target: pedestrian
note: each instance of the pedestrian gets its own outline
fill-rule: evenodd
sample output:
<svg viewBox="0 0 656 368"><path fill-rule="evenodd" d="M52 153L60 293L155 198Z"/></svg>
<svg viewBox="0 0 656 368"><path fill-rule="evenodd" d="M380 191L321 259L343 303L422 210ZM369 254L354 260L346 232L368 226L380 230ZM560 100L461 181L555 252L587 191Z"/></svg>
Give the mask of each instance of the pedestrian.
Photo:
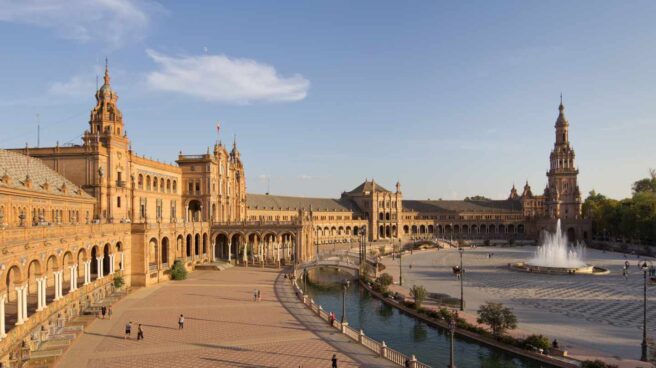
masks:
<svg viewBox="0 0 656 368"><path fill-rule="evenodd" d="M259 288L257 291L257 300L260 301L261 301L261 291Z"/></svg>
<svg viewBox="0 0 656 368"><path fill-rule="evenodd" d="M107 312L107 307L103 305L101 308L101 311L102 319L104 319Z"/></svg>
<svg viewBox="0 0 656 368"><path fill-rule="evenodd" d="M331 312L329 316L329 319L331 327L334 327L334 323L336 319L334 312Z"/></svg>
<svg viewBox="0 0 656 368"><path fill-rule="evenodd" d="M258 290L256 289L254 289L253 294L254 298L254 302L258 301L257 300L257 296Z"/></svg>
<svg viewBox="0 0 656 368"><path fill-rule="evenodd" d="M143 340L144 338L144 332L142 326L142 324L139 324L138 327L138 331L137 340Z"/></svg>
<svg viewBox="0 0 656 368"><path fill-rule="evenodd" d="M336 356L336 354L333 354L331 361L332 361L332 368L338 368L338 360Z"/></svg>
<svg viewBox="0 0 656 368"><path fill-rule="evenodd" d="M110 305L108 308L107 314L108 312L108 319L111 320L112 312L112 308Z"/></svg>
<svg viewBox="0 0 656 368"><path fill-rule="evenodd" d="M125 334L124 339L130 338L131 334L132 322L130 321L126 324L125 329Z"/></svg>
<svg viewBox="0 0 656 368"><path fill-rule="evenodd" d="M627 271L625 267L623 270L623 275L626 280L627 278Z"/></svg>
<svg viewBox="0 0 656 368"><path fill-rule="evenodd" d="M180 315L178 323L179 326L179 330L184 329L184 318L183 314L180 314Z"/></svg>
<svg viewBox="0 0 656 368"><path fill-rule="evenodd" d="M408 358L405 359L404 367L409 368L410 368L410 362Z"/></svg>

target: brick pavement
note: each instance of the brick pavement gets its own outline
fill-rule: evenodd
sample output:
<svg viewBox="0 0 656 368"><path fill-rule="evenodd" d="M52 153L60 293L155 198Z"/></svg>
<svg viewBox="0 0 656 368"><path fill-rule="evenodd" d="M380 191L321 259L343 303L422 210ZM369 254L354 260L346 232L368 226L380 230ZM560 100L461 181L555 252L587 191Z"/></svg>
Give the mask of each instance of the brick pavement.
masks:
<svg viewBox="0 0 656 368"><path fill-rule="evenodd" d="M372 366L392 366L336 331L332 331L295 300L291 288L274 269L235 268L227 271L198 271L191 273L188 280L168 283L138 290L115 306L113 320L99 320L90 326L85 333L69 350L60 362L59 367L248 367L330 367L332 354L337 354L341 367ZM123 339L124 327L129 320L133 322L133 338L127 340ZM144 325L144 341L136 341L137 323ZM185 314L185 330L178 331L177 322L180 313ZM255 287L262 291L262 299L259 303L252 300Z"/></svg>

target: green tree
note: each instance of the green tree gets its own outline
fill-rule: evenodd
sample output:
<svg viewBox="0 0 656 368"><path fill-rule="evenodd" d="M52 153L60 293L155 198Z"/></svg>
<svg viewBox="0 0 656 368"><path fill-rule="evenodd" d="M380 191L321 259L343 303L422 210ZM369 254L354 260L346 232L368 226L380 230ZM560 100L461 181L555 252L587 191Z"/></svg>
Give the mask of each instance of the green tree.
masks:
<svg viewBox="0 0 656 368"><path fill-rule="evenodd" d="M530 335L524 339L524 345L527 347L532 347L546 349L550 348L551 346L549 338L546 337L542 335Z"/></svg>
<svg viewBox="0 0 656 368"><path fill-rule="evenodd" d="M505 307L500 303L487 302L487 303L479 307L477 322L483 324L490 326L492 333L495 337L499 338L509 329L515 329L517 326L517 319L510 308Z"/></svg>
<svg viewBox="0 0 656 368"><path fill-rule="evenodd" d="M187 278L187 271L181 261L177 260L176 260L173 265L172 269L171 270L171 279L174 280L183 280Z"/></svg>
<svg viewBox="0 0 656 368"><path fill-rule="evenodd" d="M419 285L413 285L413 286L410 291L410 295L414 298L416 308L419 309L425 300L427 296L427 291L423 286Z"/></svg>
<svg viewBox="0 0 656 368"><path fill-rule="evenodd" d="M635 194L643 192L647 192L656 193L656 169L649 169L649 177L639 180L634 183L632 187L633 193Z"/></svg>
<svg viewBox="0 0 656 368"><path fill-rule="evenodd" d="M392 284L393 280L392 276L387 273L384 273L381 275L375 280L374 285L374 289L379 292L383 293L387 292L390 285Z"/></svg>

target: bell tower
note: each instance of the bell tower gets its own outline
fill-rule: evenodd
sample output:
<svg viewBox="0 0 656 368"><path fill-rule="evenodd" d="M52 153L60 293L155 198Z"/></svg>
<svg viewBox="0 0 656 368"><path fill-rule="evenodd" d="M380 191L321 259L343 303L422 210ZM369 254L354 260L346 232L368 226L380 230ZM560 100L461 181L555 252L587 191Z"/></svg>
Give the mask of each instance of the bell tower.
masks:
<svg viewBox="0 0 656 368"><path fill-rule="evenodd" d="M559 115L555 124L555 134L556 134L554 147L550 155L550 169L547 173L548 181L548 185L545 193L548 217L555 219L577 219L581 218L581 212L582 204L580 192L577 180L578 174L578 170L575 165L575 154L574 150L570 145L568 134L569 132L569 123L564 114L564 107L561 94L561 101L559 107Z"/></svg>
<svg viewBox="0 0 656 368"><path fill-rule="evenodd" d="M122 114L117 106L118 94L111 88L110 81L111 79L107 59L106 61L103 85L95 93L96 105L91 111L89 123L90 128L84 138L85 143L89 144L100 139L106 141L108 137L117 138L125 138L125 132Z"/></svg>

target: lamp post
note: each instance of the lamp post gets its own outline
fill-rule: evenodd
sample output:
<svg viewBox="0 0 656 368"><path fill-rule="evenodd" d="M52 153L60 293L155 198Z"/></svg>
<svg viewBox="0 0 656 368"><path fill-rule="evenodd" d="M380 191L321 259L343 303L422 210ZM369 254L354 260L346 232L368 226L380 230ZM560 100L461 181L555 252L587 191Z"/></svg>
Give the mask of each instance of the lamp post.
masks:
<svg viewBox="0 0 656 368"><path fill-rule="evenodd" d="M647 288L648 272L649 266L648 268L647 262L643 262L642 267L641 267L644 274L643 300L643 333L642 348L641 361L648 362L648 357L647 332Z"/></svg>
<svg viewBox="0 0 656 368"><path fill-rule="evenodd" d="M461 293L460 304L460 310L464 312L464 287L463 285L464 277L463 258L464 248L460 247L459 249L460 259L460 289Z"/></svg>
<svg viewBox="0 0 656 368"><path fill-rule="evenodd" d="M343 324L345 323L346 319L345 312L346 314L345 308L345 304L346 292L350 285L350 281L349 280L345 280L343 284L343 289L342 308L342 314L340 323Z"/></svg>
<svg viewBox="0 0 656 368"><path fill-rule="evenodd" d="M450 321L449 321L450 343L450 362L448 368L456 368L455 362L454 343L454 337L456 326L455 317L452 317Z"/></svg>
<svg viewBox="0 0 656 368"><path fill-rule="evenodd" d="M307 292L307 274L308 276L307 270L305 267L303 270L303 276L302 274L303 280L303 291L305 295Z"/></svg>
<svg viewBox="0 0 656 368"><path fill-rule="evenodd" d="M402 248L403 247L399 246L399 285L401 286L403 285L402 268Z"/></svg>

